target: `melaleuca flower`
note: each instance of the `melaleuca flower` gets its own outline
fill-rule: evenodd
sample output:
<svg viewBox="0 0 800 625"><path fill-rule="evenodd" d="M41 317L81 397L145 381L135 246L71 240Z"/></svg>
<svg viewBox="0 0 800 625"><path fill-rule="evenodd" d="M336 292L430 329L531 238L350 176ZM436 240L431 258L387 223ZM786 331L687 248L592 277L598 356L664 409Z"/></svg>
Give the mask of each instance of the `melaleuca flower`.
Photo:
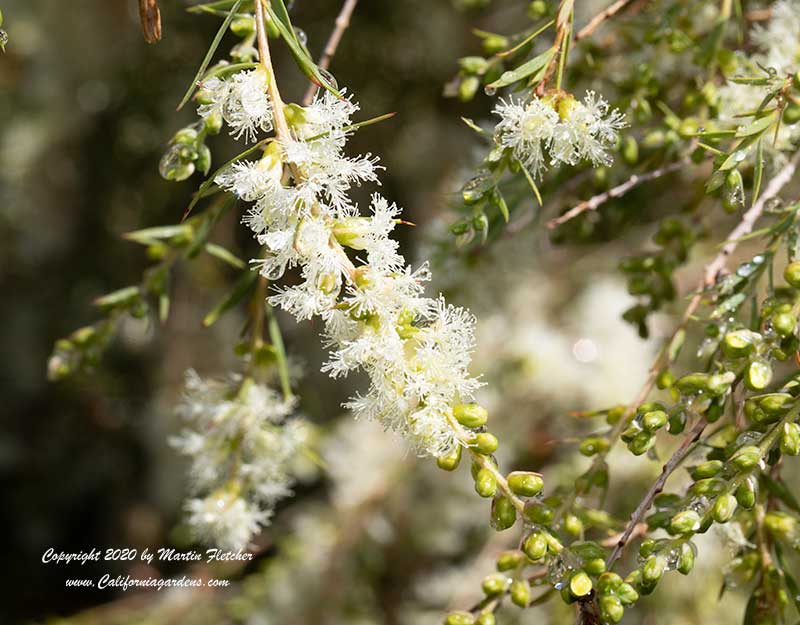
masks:
<svg viewBox="0 0 800 625"><path fill-rule="evenodd" d="M266 94L268 82L266 71L260 68L255 70L238 72L227 78L212 78L205 82L199 96L201 104L198 109L198 114L204 118L218 114L231 128L231 134L238 139L242 137L249 142L255 141L259 132L267 132L272 129L273 115L271 103Z"/></svg>
<svg viewBox="0 0 800 625"><path fill-rule="evenodd" d="M269 521L274 503L292 492L291 461L305 440L304 426L299 419L287 419L294 407L267 387L252 380L235 377L225 381L204 380L191 370L187 372L184 399L178 411L188 425L180 436L172 439L171 444L191 459L190 475L193 489L199 496L187 502L188 522L199 538L233 549L245 548L254 533Z"/></svg>
<svg viewBox="0 0 800 625"><path fill-rule="evenodd" d="M496 106L494 112L501 118L495 129L495 139L500 146L510 150L515 158L535 176L541 176L546 167L546 158L549 154L551 165L567 164L573 166L586 159L595 166L608 165L613 161L608 152L616 143L619 130L626 126L623 114L616 109L612 110L604 99L592 91L588 91L582 102L567 94L547 96L543 98L536 97L526 103L514 100L502 101Z"/></svg>
<svg viewBox="0 0 800 625"><path fill-rule="evenodd" d="M305 108L290 104L286 108L292 136L268 145L261 163L240 163L218 176L217 183L253 204L244 220L264 247L264 256L253 261L254 266L272 280L279 278L288 267L299 267L301 281L295 285L274 287L268 302L289 312L300 320L321 316L325 324L324 333L330 356L323 369L335 378L361 369L371 377L369 391L346 404L359 416L375 419L386 427L405 435L420 453L444 455L459 443L460 434L453 421L453 406L470 402L480 383L469 375L468 367L473 346L473 317L464 310L447 305L444 300L425 298L423 285L430 277L427 265L415 270L407 265L391 235L399 220L400 210L376 193L372 197L370 215L362 215L347 193L353 185L377 181L377 160L370 155L353 157L344 154L350 117L359 107L349 99L338 99L326 93ZM355 265L343 248L354 250ZM286 166L282 176L278 174L278 161Z"/></svg>

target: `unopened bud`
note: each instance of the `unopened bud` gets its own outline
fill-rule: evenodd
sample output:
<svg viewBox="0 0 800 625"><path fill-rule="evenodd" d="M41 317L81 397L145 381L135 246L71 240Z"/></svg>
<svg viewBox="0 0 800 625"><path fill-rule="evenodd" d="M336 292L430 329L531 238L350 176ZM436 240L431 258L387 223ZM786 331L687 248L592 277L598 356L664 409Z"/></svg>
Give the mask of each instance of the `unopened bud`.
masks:
<svg viewBox="0 0 800 625"><path fill-rule="evenodd" d="M465 427L476 428L485 425L488 419L488 413L486 409L474 403L468 404L459 404L453 407L453 415L458 422Z"/></svg>
<svg viewBox="0 0 800 625"><path fill-rule="evenodd" d="M683 510L672 517L669 528L673 534L690 534L700 527L700 516L695 510Z"/></svg>
<svg viewBox="0 0 800 625"><path fill-rule="evenodd" d="M486 468L481 468L478 472L475 481L475 490L480 496L486 498L493 497L496 491L497 484L493 472Z"/></svg>
<svg viewBox="0 0 800 625"><path fill-rule="evenodd" d="M521 551L515 550L509 550L501 553L498 557L496 563L496 567L498 571L506 571L515 569L522 563L524 555Z"/></svg>
<svg viewBox="0 0 800 625"><path fill-rule="evenodd" d="M761 453L759 447L752 445L748 445L740 448L734 453L729 462L737 471L742 472L747 471L755 467L761 461Z"/></svg>
<svg viewBox="0 0 800 625"><path fill-rule="evenodd" d="M516 521L517 515L516 509L512 501L508 498L504 496L500 496L493 500L492 505L492 523L494 528L499 531L507 529L513 526Z"/></svg>
<svg viewBox="0 0 800 625"><path fill-rule="evenodd" d="M546 539L542 533L538 532L533 532L524 540L522 549L528 558L533 561L537 561L543 558L547 554L548 546Z"/></svg>
<svg viewBox="0 0 800 625"><path fill-rule="evenodd" d="M579 571L570 577L569 586L570 592L576 597L582 597L587 595L592 591L593 585L591 578L583 571Z"/></svg>
<svg viewBox="0 0 800 625"><path fill-rule="evenodd" d="M516 580L511 583L510 591L511 601L516 605L523 608L527 607L531 596L529 583L525 580Z"/></svg>
<svg viewBox="0 0 800 625"><path fill-rule="evenodd" d="M531 472L516 471L509 474L507 478L508 484L512 492L520 496L527 497L533 497L543 490L544 482L541 475Z"/></svg>
<svg viewBox="0 0 800 625"><path fill-rule="evenodd" d="M462 454L462 449L461 445L456 445L448 454L437 457L437 466L442 469L448 471L452 471L456 469L460 462Z"/></svg>
<svg viewBox="0 0 800 625"><path fill-rule="evenodd" d="M735 496L731 494L724 494L718 497L712 509L712 517L716 523L726 523L731 519L736 510L738 504Z"/></svg>
<svg viewBox="0 0 800 625"><path fill-rule="evenodd" d="M482 586L483 592L488 596L495 596L504 593L508 587L508 578L502 574L492 574L483 579Z"/></svg>

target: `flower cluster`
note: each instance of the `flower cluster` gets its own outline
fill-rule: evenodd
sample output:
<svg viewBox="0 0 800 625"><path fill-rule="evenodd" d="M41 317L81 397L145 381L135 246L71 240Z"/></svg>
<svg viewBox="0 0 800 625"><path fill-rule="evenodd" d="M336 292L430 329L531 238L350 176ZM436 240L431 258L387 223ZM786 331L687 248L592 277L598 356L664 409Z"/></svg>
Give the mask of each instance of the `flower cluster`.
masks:
<svg viewBox="0 0 800 625"><path fill-rule="evenodd" d="M267 278L278 279L288 268L300 267L301 283L278 288L269 301L301 319L322 316L330 359L322 369L335 378L361 368L368 373L371 381L368 393L354 397L347 405L358 416L376 419L386 427L406 435L419 452L441 456L455 449L458 436L453 420L453 408L471 401L479 382L469 375L468 368L473 342L473 317L463 310L424 296L422 283L430 278L426 265L413 270L406 263L390 233L399 222L399 209L376 193L372 198L369 216L362 216L347 194L350 187L366 182L377 182L377 159L369 155L352 158L344 155L351 115L359 108L353 101L325 93L307 107L288 104L285 108L292 135L270 141L259 162L238 162L216 178L217 184L253 204L244 220L264 247L266 256L253 262Z"/></svg>
<svg viewBox="0 0 800 625"><path fill-rule="evenodd" d="M574 165L586 159L595 166L608 165L613 161L607 151L617 143L617 132L626 126L624 115L617 109L612 110L604 99L592 91L587 91L582 102L567 94L551 94L541 98L535 97L527 103L510 97L507 102L502 100L493 110L501 119L495 130L495 139L500 146L511 151L514 157L535 176L540 177L547 166L547 154L551 165L565 164Z"/></svg>
<svg viewBox="0 0 800 625"><path fill-rule="evenodd" d="M298 419L287 419L294 407L269 388L250 379L234 378L224 381L202 379L191 369L186 375L185 396L178 413L186 420L187 427L180 436L172 439L171 444L191 459L190 473L197 496L187 502L188 522L198 538L214 543L225 549L236 550L245 548L253 535L269 521L275 501L291 493L290 464L305 438L303 422Z"/></svg>
<svg viewBox="0 0 800 625"><path fill-rule="evenodd" d="M238 139L244 137L246 141L253 142L259 131L271 131L273 122L273 113L271 103L265 95L267 87L267 74L262 68L250 71L238 72L227 78L212 78L204 82L198 98L200 102L197 113L205 120L211 118L222 119L230 126L232 135Z"/></svg>

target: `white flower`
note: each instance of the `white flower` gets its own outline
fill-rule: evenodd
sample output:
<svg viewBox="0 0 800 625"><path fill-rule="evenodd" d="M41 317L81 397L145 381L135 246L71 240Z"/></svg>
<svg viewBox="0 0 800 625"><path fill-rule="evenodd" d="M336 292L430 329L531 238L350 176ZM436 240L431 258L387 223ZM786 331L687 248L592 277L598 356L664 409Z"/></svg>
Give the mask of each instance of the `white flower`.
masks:
<svg viewBox="0 0 800 625"><path fill-rule="evenodd" d="M205 542L218 545L222 550L235 551L246 549L253 535L258 532L260 527L268 522L271 513L259 510L233 494L221 492L212 494L202 499L197 498L189 500L186 505L188 516L187 521L197 537Z"/></svg>
<svg viewBox="0 0 800 625"><path fill-rule="evenodd" d="M772 68L783 74L791 73L797 70L800 59L800 2L796 0L782 0L773 4L771 18L765 26L756 25L753 30L752 38L754 42L763 52L759 59L760 64Z"/></svg>
<svg viewBox="0 0 800 625"><path fill-rule="evenodd" d="M186 388L183 402L178 410L188 426L181 435L172 439L171 444L191 460L190 473L194 489L200 496L187 502L188 521L198 538L236 549L245 547L255 532L269 521L271 510L277 500L291 493L290 462L304 441L305 431L301 421L297 419L286 420L293 408L292 404L284 401L272 389L248 379L233 377L228 380L205 380L191 370L186 373Z"/></svg>
<svg viewBox="0 0 800 625"><path fill-rule="evenodd" d="M536 97L526 104L511 99L507 102L501 100L494 111L501 119L496 128L495 134L497 143L504 148L510 149L515 157L535 176L541 176L545 168L545 156L549 153L551 165L563 164L574 165L583 160L589 160L594 166L607 165L612 161L608 151L616 143L618 131L626 126L623 114L616 109L611 110L607 102L593 91L588 91L581 103L570 96L564 96L557 100L552 96L541 98Z"/></svg>
<svg viewBox="0 0 800 625"><path fill-rule="evenodd" d="M501 100L493 111L502 118L496 127L496 134L499 145L512 150L515 157L535 176L540 176L545 164L544 153L550 147L555 129L559 121L558 115L551 105L535 97L527 105L510 97L508 102Z"/></svg>
<svg viewBox="0 0 800 625"><path fill-rule="evenodd" d="M255 141L258 132L267 132L272 129L273 119L272 105L266 94L268 82L266 71L260 68L255 70L238 72L227 78L213 78L202 84L209 102L198 107L198 114L203 118L219 114L231 128L231 134L238 139L242 137L249 142Z"/></svg>

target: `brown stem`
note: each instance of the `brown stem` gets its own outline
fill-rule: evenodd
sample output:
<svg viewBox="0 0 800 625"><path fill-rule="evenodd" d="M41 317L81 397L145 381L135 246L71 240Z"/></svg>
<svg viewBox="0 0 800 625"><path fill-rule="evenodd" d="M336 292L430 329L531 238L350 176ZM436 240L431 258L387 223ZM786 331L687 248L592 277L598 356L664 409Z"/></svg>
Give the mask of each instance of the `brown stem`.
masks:
<svg viewBox="0 0 800 625"><path fill-rule="evenodd" d="M691 451L694 445L700 438L707 424L706 419L701 417L676 451L664 465L660 475L632 514L629 522L614 548L607 561L607 568L610 568L621 555L636 527L641 523L642 519L651 506L655 497L661 493L668 478L682 462Z"/></svg>
<svg viewBox="0 0 800 625"><path fill-rule="evenodd" d="M652 391L661 372L672 364L672 357L669 347L679 333L683 332L702 301L704 290L715 282L719 273L724 270L728 258L737 248L741 238L752 232L755 223L762 214L768 202L777 196L784 186L790 182L800 161L800 150L792 158L771 180L759 198L743 216L741 220L728 236L725 243L719 252L705 268L696 290L685 310L677 327L665 341L661 350L651 366L648 377L633 400L628 406L623 416L606 436L609 444L604 451L596 455L588 472L591 476L602 467L606 458L635 413L639 405L645 401ZM560 513L568 511L578 494L576 490L563 504Z"/></svg>
<svg viewBox="0 0 800 625"><path fill-rule="evenodd" d="M689 163L689 159L685 158L661 167L655 170L642 174L635 174L621 184L580 203L565 213L547 222L547 227L551 229L561 225L573 219L584 212L597 210L602 205L612 199L620 198L639 185L664 176L680 169Z"/></svg>
<svg viewBox="0 0 800 625"><path fill-rule="evenodd" d="M595 30L606 20L614 16L634 0L618 0L593 17L575 36L575 40L578 41L592 35Z"/></svg>
<svg viewBox="0 0 800 625"><path fill-rule="evenodd" d="M331 61L346 30L349 26L351 17L356 7L358 0L345 0L335 22L335 28L331 33L325 47L322 55L317 65L322 69L328 69ZM307 89L303 101L304 107L311 103L318 87L312 83Z"/></svg>

